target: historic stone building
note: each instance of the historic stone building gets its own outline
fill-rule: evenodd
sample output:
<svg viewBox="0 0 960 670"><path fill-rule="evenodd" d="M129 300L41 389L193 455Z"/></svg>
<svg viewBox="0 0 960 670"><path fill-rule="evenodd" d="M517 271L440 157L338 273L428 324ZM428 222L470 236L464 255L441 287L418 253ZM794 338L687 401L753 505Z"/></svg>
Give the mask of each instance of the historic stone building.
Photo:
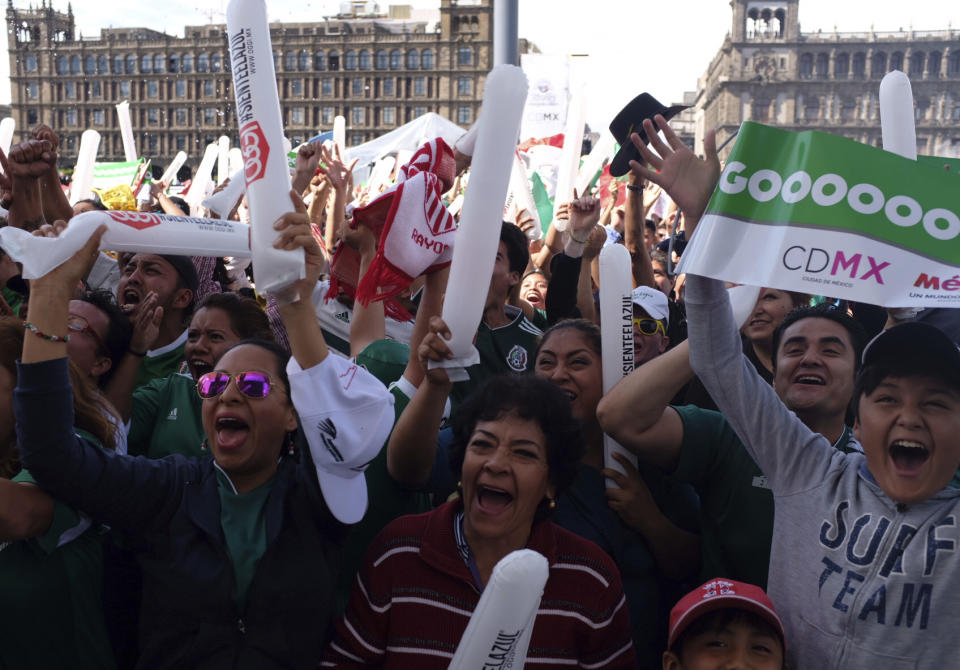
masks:
<svg viewBox="0 0 960 670"><path fill-rule="evenodd" d="M799 0L730 0L733 11L731 31L697 85L697 149L706 129L718 128L718 144L733 135L743 121L751 120L793 131L817 129L878 146L881 142L878 94L881 76L895 68L906 72L911 80L915 102L918 151L922 154L960 156L960 30L841 33L801 33L798 10Z"/></svg>
<svg viewBox="0 0 960 670"><path fill-rule="evenodd" d="M100 160L123 160L123 149L114 105L129 99L134 134L140 154L164 162L183 149L195 165L207 144L226 134L236 146L237 134L225 25L186 26L183 39L144 27L102 29L98 37L78 36L71 4L65 13L54 9L50 0L42 0L39 8L18 9L8 0L7 13L13 115L17 124L17 139L38 122L48 123L61 133L64 157L75 157L81 132L89 127L101 133ZM341 3L341 14L312 22L271 24L271 37L286 134L295 144L333 126L334 116L343 114L347 123L347 145L355 145L379 136L429 111L437 113L461 125L470 126L479 110L484 81L492 60L492 0L440 0L439 21L419 20L409 5L391 6L382 14L375 3L355 0Z"/></svg>

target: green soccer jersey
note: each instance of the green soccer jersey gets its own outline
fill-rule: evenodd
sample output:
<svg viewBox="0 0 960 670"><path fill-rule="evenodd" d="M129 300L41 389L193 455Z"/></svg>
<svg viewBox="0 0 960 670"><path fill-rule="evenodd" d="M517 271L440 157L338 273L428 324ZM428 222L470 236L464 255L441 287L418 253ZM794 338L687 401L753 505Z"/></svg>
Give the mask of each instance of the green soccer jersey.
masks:
<svg viewBox="0 0 960 670"><path fill-rule="evenodd" d="M193 379L189 375L173 374L161 379L156 379L137 389L133 394L131 419L128 437L128 454L158 458L177 453L190 457L200 457L206 454L201 448L204 437L201 413L202 402L197 394Z"/></svg>
<svg viewBox="0 0 960 670"><path fill-rule="evenodd" d="M0 544L0 628L3 632L0 647L0 668L71 668L97 670L111 670L115 665L104 622L102 603L102 551L100 530L64 503L56 501L52 523L43 535L25 540ZM22 471L14 480L35 483L27 471Z"/></svg>
<svg viewBox="0 0 960 670"><path fill-rule="evenodd" d="M533 369L533 357L542 331L523 315L519 308L508 305L504 308L510 322L503 326L491 329L482 320L479 326L475 344L480 356L480 363L468 368L469 380L454 384L451 394L451 399L455 405L467 397L490 376L505 373L521 374Z"/></svg>
<svg viewBox="0 0 960 670"><path fill-rule="evenodd" d="M766 479L722 414L690 405L674 407L683 422L683 440L678 464L672 478L693 485L700 499L702 556L701 565L701 580L722 576L766 588L774 517L774 499ZM847 427L834 447L846 453L859 449Z"/></svg>
<svg viewBox="0 0 960 670"><path fill-rule="evenodd" d="M140 388L155 379L160 379L179 372L186 372L187 368L184 359L184 348L187 337L186 329L178 338L166 346L147 352L142 361L135 380L135 388Z"/></svg>

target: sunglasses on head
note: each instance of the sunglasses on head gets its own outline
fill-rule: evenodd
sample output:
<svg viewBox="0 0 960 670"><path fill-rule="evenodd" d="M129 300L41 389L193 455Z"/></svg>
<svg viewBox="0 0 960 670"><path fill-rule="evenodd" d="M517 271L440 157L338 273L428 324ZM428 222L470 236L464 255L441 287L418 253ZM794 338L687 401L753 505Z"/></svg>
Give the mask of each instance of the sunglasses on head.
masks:
<svg viewBox="0 0 960 670"><path fill-rule="evenodd" d="M665 328L663 322L658 320L647 318L638 318L634 317L633 322L634 326L638 329L641 334L649 336L654 334L659 331L662 335L666 336Z"/></svg>
<svg viewBox="0 0 960 670"><path fill-rule="evenodd" d="M256 371L241 372L232 376L224 371L214 371L203 374L198 380L196 386L198 395L203 399L211 399L220 396L229 386L231 379L235 381L238 390L245 396L252 399L262 399L267 397L275 387L271 378L267 373Z"/></svg>

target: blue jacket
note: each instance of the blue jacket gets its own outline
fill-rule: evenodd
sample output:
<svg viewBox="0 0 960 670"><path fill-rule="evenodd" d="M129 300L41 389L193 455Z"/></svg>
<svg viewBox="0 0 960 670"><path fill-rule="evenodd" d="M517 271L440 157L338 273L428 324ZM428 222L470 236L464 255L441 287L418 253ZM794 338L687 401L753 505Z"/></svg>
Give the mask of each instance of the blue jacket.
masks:
<svg viewBox="0 0 960 670"><path fill-rule="evenodd" d="M245 611L240 613L232 597L233 571L220 521L220 507L215 466L211 458L196 460L177 455L155 460L118 455L98 449L74 435L72 397L65 359L20 365L14 404L22 462L51 495L130 535L144 572L139 668L316 668L331 624L339 552L345 528L331 516L322 498L308 449L300 449L300 461L287 457L281 464L265 507L267 546L250 587Z"/></svg>

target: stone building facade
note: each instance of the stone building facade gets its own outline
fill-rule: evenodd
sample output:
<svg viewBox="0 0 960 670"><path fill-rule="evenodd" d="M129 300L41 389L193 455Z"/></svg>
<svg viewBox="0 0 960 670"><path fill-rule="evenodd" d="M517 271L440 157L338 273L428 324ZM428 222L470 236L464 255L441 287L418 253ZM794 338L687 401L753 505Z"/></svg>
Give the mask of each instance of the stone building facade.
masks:
<svg viewBox="0 0 960 670"><path fill-rule="evenodd" d="M104 29L94 38L78 35L71 4L64 13L53 8L51 0L42 0L39 8L18 9L8 0L7 15L13 115L17 124L17 139L38 122L48 123L61 133L64 158L75 157L81 133L89 127L101 133L100 160L123 160L123 147L114 106L127 99L130 103L132 124L139 153L163 163L183 149L195 165L207 144L226 134L236 147L237 133L225 25L186 26L183 39L145 27ZM439 21L418 20L409 5L391 6L382 14L375 3L355 0L341 4L341 14L314 22L271 24L271 39L286 134L294 145L332 127L334 116L343 115L347 123L347 145L355 145L377 137L425 113L433 111L463 126L470 126L479 110L485 77L491 66L493 33L492 0L440 0Z"/></svg>
<svg viewBox="0 0 960 670"><path fill-rule="evenodd" d="M960 157L960 30L841 33L804 33L800 29L798 0L732 0L732 26L723 44L697 85L697 150L706 129L718 128L718 144L732 136L743 121L751 120L795 131L814 129L841 135L866 144L882 145L878 95L880 79L888 72L897 69L909 74L915 102L918 153ZM722 154L728 155L732 143Z"/></svg>

